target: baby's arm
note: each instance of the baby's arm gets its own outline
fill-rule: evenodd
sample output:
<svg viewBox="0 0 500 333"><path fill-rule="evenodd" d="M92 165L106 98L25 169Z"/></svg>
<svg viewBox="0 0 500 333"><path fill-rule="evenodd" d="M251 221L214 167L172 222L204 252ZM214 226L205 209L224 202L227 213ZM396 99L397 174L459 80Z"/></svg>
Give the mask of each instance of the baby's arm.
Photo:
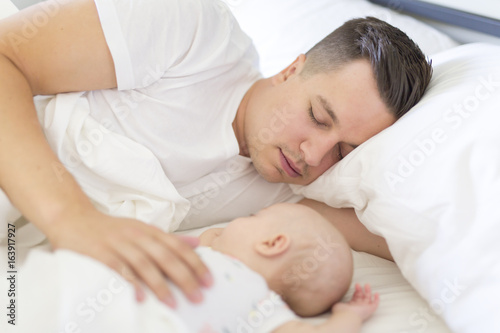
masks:
<svg viewBox="0 0 500 333"><path fill-rule="evenodd" d="M364 289L357 283L352 299L349 303L338 303L333 306L333 313L327 321L322 324L317 326L313 326L304 322L296 321L289 322L276 329L273 333L282 333L291 332L295 333L306 332L330 332L355 333L360 331L362 323L370 317L375 311L379 303L379 296L376 292L373 296L369 285L365 285Z"/></svg>

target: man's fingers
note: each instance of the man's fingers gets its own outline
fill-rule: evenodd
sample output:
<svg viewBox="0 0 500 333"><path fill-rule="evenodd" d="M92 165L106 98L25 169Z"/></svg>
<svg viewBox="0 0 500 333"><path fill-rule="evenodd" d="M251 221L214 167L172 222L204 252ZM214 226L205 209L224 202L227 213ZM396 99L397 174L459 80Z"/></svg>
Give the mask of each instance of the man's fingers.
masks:
<svg viewBox="0 0 500 333"><path fill-rule="evenodd" d="M119 272L122 277L133 285L135 292L136 299L139 303L144 301L146 296L145 293L144 289L141 285L138 278L129 267L124 264L126 263L124 263L121 270Z"/></svg>
<svg viewBox="0 0 500 333"><path fill-rule="evenodd" d="M133 247L122 245L119 250L124 259L128 261L135 271L142 279L161 300L169 305L173 300L165 278L166 275L176 286L178 286L190 301L195 302L200 302L203 298L200 288L200 282L210 286L210 275L206 267L199 257L188 244L174 235L156 232L152 234L143 231L134 233L134 237L129 240L133 243Z"/></svg>
<svg viewBox="0 0 500 333"><path fill-rule="evenodd" d="M200 243L199 238L197 237L182 235L177 235L178 238L186 243L193 248L196 248Z"/></svg>
<svg viewBox="0 0 500 333"><path fill-rule="evenodd" d="M189 245L175 235L164 234L157 238L157 242L152 242L146 245L148 252L174 284L176 284L191 301L196 302L201 301L203 297L200 289L200 285L209 286L212 284L212 277L205 265L197 254Z"/></svg>
<svg viewBox="0 0 500 333"><path fill-rule="evenodd" d="M104 263L109 267L115 271L121 276L128 282L132 284L134 288L137 301L142 302L145 298L145 294L144 290L140 284L138 278L131 269L125 262L121 261L119 257L108 253L106 258L102 258L103 263Z"/></svg>
<svg viewBox="0 0 500 333"><path fill-rule="evenodd" d="M144 290L141 283L149 287L156 297L171 307L175 307L175 302L167 278L175 285L193 302L198 302L202 300L201 285L208 286L212 284L211 275L205 265L193 249L198 245L198 239L190 237L180 237L162 232L157 229L139 222L133 222L119 228L110 228L101 233L103 241L100 245L100 250L93 248L94 257L103 262L116 271L134 286L137 300L144 300Z"/></svg>
<svg viewBox="0 0 500 333"><path fill-rule="evenodd" d="M114 251L116 251L123 263L129 268L133 275L142 280L161 301L172 307L175 307L175 301L169 288L165 277L154 260L149 255L143 247L139 246L132 241L125 241L114 244ZM142 289L138 283L133 283L138 293L137 297L139 298ZM141 240L143 237L139 237Z"/></svg>
<svg viewBox="0 0 500 333"><path fill-rule="evenodd" d="M177 235L165 234L161 235L156 235L159 237L159 241L170 249L179 259L183 261L186 266L193 272L197 279L203 286L208 287L212 285L213 281L212 275L204 263L195 251L189 247L192 244L187 244L184 237L180 239Z"/></svg>
<svg viewBox="0 0 500 333"><path fill-rule="evenodd" d="M197 279L194 273L180 257L173 251L163 244L152 238L147 244L141 244L142 248L150 258L157 270L170 279L174 284L178 286L189 299L194 302L198 302L202 300L199 281ZM192 250L188 247L191 252Z"/></svg>

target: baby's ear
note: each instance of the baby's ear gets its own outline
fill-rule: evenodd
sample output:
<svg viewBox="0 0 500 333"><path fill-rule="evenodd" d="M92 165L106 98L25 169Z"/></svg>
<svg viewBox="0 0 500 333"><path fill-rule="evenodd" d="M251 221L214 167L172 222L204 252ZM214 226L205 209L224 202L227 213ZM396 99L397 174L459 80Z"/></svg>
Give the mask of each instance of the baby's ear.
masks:
<svg viewBox="0 0 500 333"><path fill-rule="evenodd" d="M279 255L285 252L289 248L290 244L290 237L285 234L277 234L257 243L255 246L255 250L262 256L270 257Z"/></svg>

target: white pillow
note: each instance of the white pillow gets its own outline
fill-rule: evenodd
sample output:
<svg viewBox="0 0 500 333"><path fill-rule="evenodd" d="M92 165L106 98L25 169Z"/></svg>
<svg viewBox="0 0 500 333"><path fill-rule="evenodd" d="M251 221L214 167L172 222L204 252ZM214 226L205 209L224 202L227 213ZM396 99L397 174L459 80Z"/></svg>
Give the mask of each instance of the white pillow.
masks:
<svg viewBox="0 0 500 333"><path fill-rule="evenodd" d="M348 20L357 17L372 16L382 19L406 32L421 48L425 54L431 55L458 45L446 35L425 24L406 15L401 14L387 8L376 5L365 0L316 0L312 1L296 0L223 0L228 4L243 30L252 38L260 56L262 73L266 76L274 75L290 64L300 53L304 53L331 32Z"/></svg>
<svg viewBox="0 0 500 333"><path fill-rule="evenodd" d="M468 44L436 55L433 60L435 71L428 90L421 101L406 115L393 125L360 146L309 186L294 188L296 192L336 207L354 207L359 218L369 230L386 238L395 260L405 276L445 321L453 332L500 332L500 170L500 47L486 44Z"/></svg>

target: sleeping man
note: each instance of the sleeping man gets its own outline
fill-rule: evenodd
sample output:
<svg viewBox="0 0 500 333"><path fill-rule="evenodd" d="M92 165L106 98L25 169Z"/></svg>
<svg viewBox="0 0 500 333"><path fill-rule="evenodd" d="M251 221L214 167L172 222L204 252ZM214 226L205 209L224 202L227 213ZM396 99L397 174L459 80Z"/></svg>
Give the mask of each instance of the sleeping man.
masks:
<svg viewBox="0 0 500 333"><path fill-rule="evenodd" d="M59 0L40 3L0 22L0 162L0 186L15 207L44 233L54 248L66 248L99 260L126 277L136 287L138 300L143 298L142 281L167 305L173 299L163 276L168 276L194 303L202 300L201 286L212 285L211 274L188 242L135 219L108 215L96 209L76 180L80 170L68 161L59 159L60 147L50 147L46 139L55 135L48 129L42 130L38 117L44 118L45 107L63 115L78 106L111 131L145 147L156 156L164 172L179 194L192 204L180 227L186 229L247 215L276 202L299 202L315 209L337 226L353 249L391 258L385 241L362 226L351 209L335 209L293 194L287 184L308 184L362 143L393 123L420 99L430 79L431 67L418 47L401 31L377 19L369 18L349 21L273 77L262 78L257 68L257 56L250 39L243 33L225 5L217 0L154 0L146 2L131 0ZM42 13L52 13L44 25L37 25L36 33L25 36L25 24L36 19ZM61 102L66 92L83 92L72 106ZM52 103L34 106L35 95L51 95ZM214 193L213 178L224 174Z"/></svg>

